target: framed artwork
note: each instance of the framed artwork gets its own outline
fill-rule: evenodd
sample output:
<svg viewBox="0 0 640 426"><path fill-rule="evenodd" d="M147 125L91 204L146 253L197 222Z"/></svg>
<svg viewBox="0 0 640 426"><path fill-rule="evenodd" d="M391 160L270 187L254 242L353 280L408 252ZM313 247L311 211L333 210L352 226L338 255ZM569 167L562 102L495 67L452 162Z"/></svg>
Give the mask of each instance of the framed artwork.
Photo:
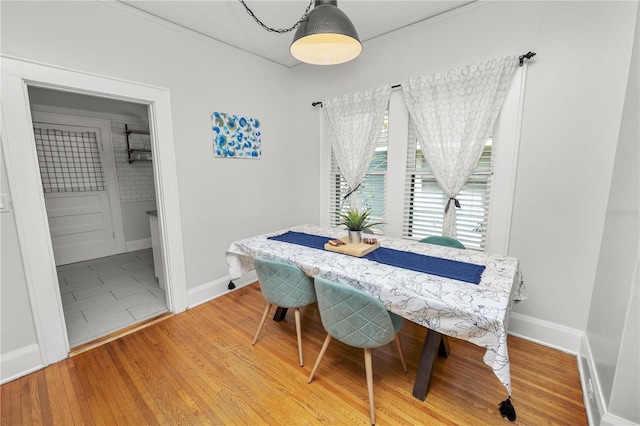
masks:
<svg viewBox="0 0 640 426"><path fill-rule="evenodd" d="M261 124L257 119L219 112L212 112L212 119L214 157L233 158L252 158L256 159L261 157Z"/></svg>

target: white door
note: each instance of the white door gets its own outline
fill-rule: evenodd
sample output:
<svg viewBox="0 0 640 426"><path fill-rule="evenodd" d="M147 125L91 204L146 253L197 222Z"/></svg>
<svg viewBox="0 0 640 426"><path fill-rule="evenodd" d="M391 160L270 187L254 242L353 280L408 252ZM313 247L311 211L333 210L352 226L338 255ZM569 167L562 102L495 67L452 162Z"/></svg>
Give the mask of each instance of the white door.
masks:
<svg viewBox="0 0 640 426"><path fill-rule="evenodd" d="M34 133L49 224L56 265L62 265L112 255L118 252L109 187L102 158L106 150L101 135L100 129L38 122L34 122Z"/></svg>
<svg viewBox="0 0 640 426"><path fill-rule="evenodd" d="M82 192L73 192L51 193L45 194L45 201L49 223L52 243L56 265L61 265L117 254L113 225L109 208L107 191L84 191Z"/></svg>

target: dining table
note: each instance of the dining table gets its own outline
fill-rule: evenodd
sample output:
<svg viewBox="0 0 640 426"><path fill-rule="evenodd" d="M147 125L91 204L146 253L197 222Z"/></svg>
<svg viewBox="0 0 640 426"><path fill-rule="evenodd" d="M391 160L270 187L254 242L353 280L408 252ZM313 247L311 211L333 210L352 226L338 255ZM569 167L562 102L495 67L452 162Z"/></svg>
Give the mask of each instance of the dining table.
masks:
<svg viewBox="0 0 640 426"><path fill-rule="evenodd" d="M413 239L373 235L380 246L364 256L355 256L326 249L326 242L346 237L346 228L304 224L234 241L229 247L226 254L231 281L240 278L255 268L253 261L257 257L298 266L310 277L320 277L367 292L381 301L388 310L428 329L414 385L413 396L425 400L435 354L448 356L448 337L465 340L485 348L483 359L506 389L510 399L512 391L507 338L508 324L513 305L528 298L518 259L470 249L462 249L423 243Z"/></svg>

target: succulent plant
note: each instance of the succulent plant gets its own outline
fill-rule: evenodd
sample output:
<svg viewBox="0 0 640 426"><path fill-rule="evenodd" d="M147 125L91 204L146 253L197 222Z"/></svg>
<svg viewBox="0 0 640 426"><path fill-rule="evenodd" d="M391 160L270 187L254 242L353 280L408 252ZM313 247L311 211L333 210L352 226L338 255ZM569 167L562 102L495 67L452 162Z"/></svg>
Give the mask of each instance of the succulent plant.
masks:
<svg viewBox="0 0 640 426"><path fill-rule="evenodd" d="M366 209L361 211L357 210L350 210L345 213L338 213L340 220L340 225L346 226L348 230L353 231L362 231L366 229L376 225L383 224L383 222L372 222L370 215L370 209Z"/></svg>

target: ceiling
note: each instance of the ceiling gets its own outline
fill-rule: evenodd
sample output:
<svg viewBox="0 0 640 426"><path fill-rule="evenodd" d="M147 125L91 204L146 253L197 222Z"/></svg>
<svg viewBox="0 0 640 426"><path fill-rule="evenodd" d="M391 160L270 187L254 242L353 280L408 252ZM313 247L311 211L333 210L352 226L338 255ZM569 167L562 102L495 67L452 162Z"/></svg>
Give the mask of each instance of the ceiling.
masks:
<svg viewBox="0 0 640 426"><path fill-rule="evenodd" d="M139 0L130 1L119 0L124 4L164 20L290 68L300 63L290 55L289 50L294 32L282 34L267 31L260 27L237 0L197 0L193 1ZM366 51L366 42L375 38L473 2L475 0L450 0L436 1L432 0L410 1L340 0L337 5L352 20ZM309 2L305 0L276 1L264 0L245 0L246 4L265 25L278 29L291 27L302 17Z"/></svg>

